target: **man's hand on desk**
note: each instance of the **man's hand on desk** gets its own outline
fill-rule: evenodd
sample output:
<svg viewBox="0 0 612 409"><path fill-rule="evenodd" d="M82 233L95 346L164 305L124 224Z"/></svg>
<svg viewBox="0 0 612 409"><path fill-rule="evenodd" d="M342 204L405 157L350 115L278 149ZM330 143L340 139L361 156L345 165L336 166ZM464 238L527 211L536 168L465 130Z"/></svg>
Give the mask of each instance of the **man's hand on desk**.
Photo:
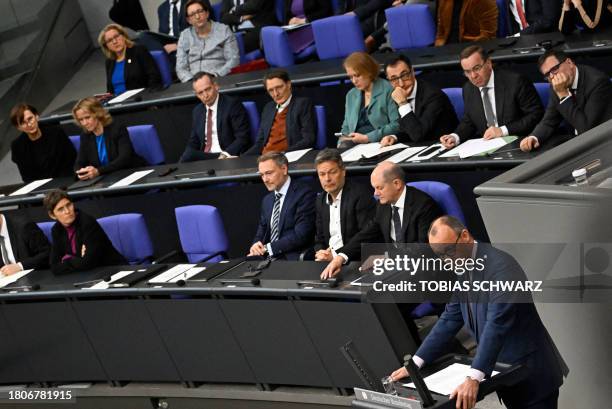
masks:
<svg viewBox="0 0 612 409"><path fill-rule="evenodd" d="M381 147L391 146L397 142L397 138L393 135L387 135L382 138L380 142Z"/></svg>
<svg viewBox="0 0 612 409"><path fill-rule="evenodd" d="M92 179L96 177L100 174L97 168L96 168L92 166L86 166L88 167L81 168L76 171L77 175L80 180L85 180Z"/></svg>
<svg viewBox="0 0 612 409"><path fill-rule="evenodd" d="M539 147L540 146L538 141L536 137L534 136L527 136L527 137L520 141L520 149L525 152L528 152Z"/></svg>
<svg viewBox="0 0 612 409"><path fill-rule="evenodd" d="M264 256L267 252L267 250L264 244L260 241L258 241L251 246L248 256Z"/></svg>
<svg viewBox="0 0 612 409"><path fill-rule="evenodd" d="M487 140L496 138L501 137L503 136L503 132L501 128L493 126L492 126L487 129L483 135L483 139Z"/></svg>
<svg viewBox="0 0 612 409"><path fill-rule="evenodd" d="M395 383L401 379L408 377L409 375L408 371L406 367L401 367L393 372L390 376Z"/></svg>
<svg viewBox="0 0 612 409"><path fill-rule="evenodd" d="M456 144L455 138L451 135L444 135L440 137L440 143L447 149L453 148Z"/></svg>
<svg viewBox="0 0 612 409"><path fill-rule="evenodd" d="M475 405L478 392L479 385L479 381L471 378L467 377L465 381L454 390L449 397L452 399L456 398L456 409L472 409Z"/></svg>
<svg viewBox="0 0 612 409"><path fill-rule="evenodd" d="M332 252L330 248L326 249L324 249L318 250L315 254L315 261L332 261L333 257L333 256Z"/></svg>
<svg viewBox="0 0 612 409"><path fill-rule="evenodd" d="M20 264L7 264L0 268L0 274L6 276L8 276L16 273L22 270L22 268Z"/></svg>
<svg viewBox="0 0 612 409"><path fill-rule="evenodd" d="M320 277L323 280L335 277L341 270L342 266L344 263L344 259L341 255L336 255L332 260L326 267L321 274Z"/></svg>

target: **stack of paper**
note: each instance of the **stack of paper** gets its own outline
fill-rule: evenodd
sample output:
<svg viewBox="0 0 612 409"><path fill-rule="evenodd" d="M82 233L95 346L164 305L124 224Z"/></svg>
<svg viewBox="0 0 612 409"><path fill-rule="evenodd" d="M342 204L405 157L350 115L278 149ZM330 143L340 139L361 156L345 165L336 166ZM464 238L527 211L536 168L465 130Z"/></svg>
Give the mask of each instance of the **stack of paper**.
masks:
<svg viewBox="0 0 612 409"><path fill-rule="evenodd" d="M37 180L33 181L17 190L9 195L10 196L14 196L21 195L29 193L52 180L53 179L49 178L47 179Z"/></svg>
<svg viewBox="0 0 612 409"><path fill-rule="evenodd" d="M429 390L442 395L450 395L459 385L463 383L470 370L470 366L458 363L454 363L443 369L423 379L424 380ZM415 388L414 383L404 384L403 386L411 388ZM500 372L493 371L491 376L494 376Z"/></svg>
<svg viewBox="0 0 612 409"><path fill-rule="evenodd" d="M84 287L84 289L108 289L110 284L123 278L135 272L133 271L135 270L130 270L128 271L120 271L112 275L110 280L108 281L102 281L90 287Z"/></svg>
<svg viewBox="0 0 612 409"><path fill-rule="evenodd" d="M108 101L108 104L114 104L122 102L139 93L143 91L146 88L141 88L139 89L135 89L129 90L112 99Z"/></svg>
<svg viewBox="0 0 612 409"><path fill-rule="evenodd" d="M285 155L289 163L297 162L300 159L307 153L311 150L312 150L312 148L309 148L300 150L286 152Z"/></svg>
<svg viewBox="0 0 612 409"><path fill-rule="evenodd" d="M513 137L495 138L487 140L482 138L476 139L470 139L462 143L448 152L444 153L441 157L446 157L459 156L461 159L493 152L498 149L517 139L517 137Z"/></svg>
<svg viewBox="0 0 612 409"><path fill-rule="evenodd" d="M397 153L386 160L393 162L394 163L398 163L402 162L416 154L420 152L426 148L425 146L420 146L422 147L410 147L403 150L401 152Z"/></svg>
<svg viewBox="0 0 612 409"><path fill-rule="evenodd" d="M29 269L27 270L23 270L8 276L4 276L0 274L0 288L2 288L17 281L18 280L31 272L34 269Z"/></svg>
<svg viewBox="0 0 612 409"><path fill-rule="evenodd" d="M195 264L178 264L153 278L148 281L149 284L156 284L165 283L169 282L176 277L184 278L183 275L190 269L196 266Z"/></svg>
<svg viewBox="0 0 612 409"><path fill-rule="evenodd" d="M135 172L109 186L110 188L117 187L127 186L149 174L153 172L155 170L153 169L149 169L151 170L137 171Z"/></svg>
<svg viewBox="0 0 612 409"><path fill-rule="evenodd" d="M376 142L364 144L359 144L341 154L343 161L348 162L356 161L362 158L371 158L380 154L386 152L394 150L403 149L407 148L408 146L401 143L385 147L381 147L380 143Z"/></svg>

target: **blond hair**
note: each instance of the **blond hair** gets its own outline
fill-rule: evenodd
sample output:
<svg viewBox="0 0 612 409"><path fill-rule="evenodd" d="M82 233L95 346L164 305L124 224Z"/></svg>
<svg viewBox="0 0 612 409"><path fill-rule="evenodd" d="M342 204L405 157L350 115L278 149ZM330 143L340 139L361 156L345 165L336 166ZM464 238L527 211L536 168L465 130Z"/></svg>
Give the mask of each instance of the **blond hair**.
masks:
<svg viewBox="0 0 612 409"><path fill-rule="evenodd" d="M369 78L372 82L376 80L379 74L380 70L379 65L375 59L366 52L355 52L351 54L344 60L343 65L345 69L350 68L354 70L357 74L365 76Z"/></svg>
<svg viewBox="0 0 612 409"><path fill-rule="evenodd" d="M117 31L119 34L125 38L126 47L131 48L135 43L130 39L128 34L126 30L119 24L112 23L107 25L103 28L98 36L98 43L100 46L102 51L107 58L113 60L117 57L115 53L108 48L105 39L105 35L108 31L113 30Z"/></svg>
<svg viewBox="0 0 612 409"><path fill-rule="evenodd" d="M88 97L78 101L72 109L72 114L74 119L80 127L84 129L79 122L76 115L76 111L81 110L81 109L90 113L94 115L101 123L105 127L111 124L112 118L108 111L101 106L100 102L96 98L92 97Z"/></svg>

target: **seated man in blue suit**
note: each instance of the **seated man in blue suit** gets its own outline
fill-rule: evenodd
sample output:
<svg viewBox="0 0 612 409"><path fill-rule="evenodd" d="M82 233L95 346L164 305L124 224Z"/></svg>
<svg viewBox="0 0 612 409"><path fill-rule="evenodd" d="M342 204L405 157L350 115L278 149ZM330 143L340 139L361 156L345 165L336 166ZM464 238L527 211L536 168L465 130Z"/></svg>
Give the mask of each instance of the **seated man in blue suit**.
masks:
<svg viewBox="0 0 612 409"><path fill-rule="evenodd" d="M219 87L214 76L205 72L199 72L192 78L192 84L195 94L202 103L197 105L193 110L192 117L192 129L187 146L179 162L187 162L208 159L221 159L233 156L237 156L248 148L250 144L250 127L246 110L238 100L228 96L219 94Z"/></svg>
<svg viewBox="0 0 612 409"><path fill-rule="evenodd" d="M413 357L415 364L420 367L434 361L445 353L449 343L464 325L475 339L478 347L470 369L464 382L457 387L450 396L457 399L456 408L474 408L480 381L490 375L496 362L502 362L513 365L522 364L526 369L526 377L515 385L498 389L498 395L508 409L550 409L557 408L559 389L569 371L541 320L529 294L518 296L514 293L480 293L476 295L470 291L466 298L474 300L478 296L477 303L454 299L447 304L444 312ZM442 216L432 223L429 233L429 245L440 258L458 260L474 259L476 266L479 259L484 268L469 270L457 279L473 281L525 281L526 277L521 267L510 255L485 244L476 242L462 223L452 216ZM408 376L407 368L403 367L392 373L393 381ZM458 299L466 297L455 293ZM520 302L515 302L517 297L521 297Z"/></svg>
<svg viewBox="0 0 612 409"><path fill-rule="evenodd" d="M281 70L269 72L264 79L264 85L272 100L263 109L259 131L254 146L245 153L249 155L258 155L273 151L284 152L314 147L316 131L316 123L313 103L307 98L293 96L291 82L287 72Z"/></svg>
<svg viewBox="0 0 612 409"><path fill-rule="evenodd" d="M265 256L290 260L298 260L301 253L308 249L312 244L315 230L315 194L309 186L292 180L288 173L288 161L284 154L277 152L270 152L258 157L258 168L263 182L270 193L264 197L258 229L249 252L248 256Z"/></svg>

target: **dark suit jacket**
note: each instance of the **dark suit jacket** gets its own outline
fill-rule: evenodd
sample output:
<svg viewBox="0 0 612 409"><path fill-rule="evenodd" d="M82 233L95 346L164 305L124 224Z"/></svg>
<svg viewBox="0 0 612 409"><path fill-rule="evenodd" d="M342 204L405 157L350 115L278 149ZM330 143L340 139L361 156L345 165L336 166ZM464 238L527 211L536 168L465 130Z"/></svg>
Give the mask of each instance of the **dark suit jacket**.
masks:
<svg viewBox="0 0 612 409"><path fill-rule="evenodd" d="M123 126L113 122L108 126L104 128L105 143L109 162L106 166L101 166L100 164L96 142L96 136L92 133L85 133L80 135L80 146L75 165L75 170L88 166L95 166L101 174L109 173L120 169L133 168L147 165L144 159L134 153L127 129Z"/></svg>
<svg viewBox="0 0 612 409"><path fill-rule="evenodd" d="M509 292L491 293L488 297L482 292L469 294L473 320L470 322L466 297L455 294L456 298L447 304L444 312L415 354L424 360L426 365L447 352L448 343L460 329L464 326L470 331L478 345L472 366L489 376L496 362L515 364L521 363L526 366L528 373L526 379L511 387L502 389L498 393L503 400L509 399L520 404L513 407L524 407L545 397L559 388L563 381L563 375L567 375L567 368L539 317L529 295L520 302L512 302L512 296ZM484 268L481 272L474 270L471 274L471 281L525 281L526 277L519 264L511 256L484 243L478 243L476 257L484 260ZM466 273L458 279L469 280L470 273Z"/></svg>
<svg viewBox="0 0 612 409"><path fill-rule="evenodd" d="M234 0L223 0L220 22L227 25L236 26L240 24L240 17L244 15L251 15L254 17L250 20L256 28L271 25L279 25L275 12L275 0L247 0L233 11L230 10L234 7Z"/></svg>
<svg viewBox="0 0 612 409"><path fill-rule="evenodd" d="M543 106L532 83L519 74L495 69L494 82L495 91L496 115L499 126L507 126L510 135L526 136L543 116ZM463 97L465 109L464 116L455 131L462 141L469 139L482 137L487 128L486 120L480 90L468 81L463 87Z"/></svg>
<svg viewBox="0 0 612 409"><path fill-rule="evenodd" d="M304 11L307 22L311 22L319 19L333 15L333 12L331 2L327 0L303 0ZM284 24L288 24L289 20L294 17L291 11L291 6L292 0L285 0L285 19Z"/></svg>
<svg viewBox="0 0 612 409"><path fill-rule="evenodd" d="M169 24L171 3L170 0L164 0L159 6L157 10L159 26L158 30L160 33L169 34L170 28ZM185 8L187 0L182 0L179 12L179 26L177 31L175 28L175 38L179 36L180 32L189 27L186 17ZM204 1L210 5L209 0L204 0Z"/></svg>
<svg viewBox="0 0 612 409"><path fill-rule="evenodd" d="M356 14L360 21L372 16L377 12L382 11L384 12L384 9L390 7L391 1L387 0L353 0L354 7L349 6L351 2L344 0L339 0L339 8L342 14L349 12L353 12Z"/></svg>
<svg viewBox="0 0 612 409"><path fill-rule="evenodd" d="M376 202L373 197L373 190L368 186L346 180L342 193L340 205L341 232L343 243L348 243L352 237L365 227L375 214ZM327 202L327 193L323 192L317 197L316 204L316 228L315 251L328 248L330 237L329 225L330 221L330 206Z"/></svg>
<svg viewBox="0 0 612 409"><path fill-rule="evenodd" d="M297 260L302 252L312 245L312 239L314 235L315 223L315 195L309 186L296 181L292 179L282 206L279 223L279 239L271 243L272 250L276 258L284 258L288 260ZM271 239L271 220L275 195L271 193L265 196L262 202L261 216L256 234L253 243L260 241L266 245Z"/></svg>
<svg viewBox="0 0 612 409"><path fill-rule="evenodd" d="M217 110L217 132L220 146L222 150L227 152L235 157L244 151L250 144L250 127L246 111L242 104L238 100L231 97L219 94ZM206 124L207 110L204 104L200 103L193 109L192 118L192 128L186 151L182 158L186 158L190 151L195 151L202 152L206 142Z"/></svg>
<svg viewBox="0 0 612 409"><path fill-rule="evenodd" d="M510 10L510 0L505 0L506 4L506 14L511 35L520 32L523 34L529 34L542 33L556 31L561 11L562 2L554 0L530 0L526 1L525 11L525 15L528 25L525 29L521 31L519 26Z"/></svg>
<svg viewBox="0 0 612 409"><path fill-rule="evenodd" d="M400 243L428 243L428 230L432 222L438 217L442 215L442 212L434 200L428 195L413 187L406 186L406 194L404 210L404 214L402 220L402 228L404 235L397 241ZM389 204L381 205L379 202L376 207L376 214L361 231L354 235L351 240L336 252L346 254L350 260L354 260L358 258L361 253L361 243L391 243L391 226L392 210Z"/></svg>
<svg viewBox="0 0 612 409"><path fill-rule="evenodd" d="M287 151L293 151L313 147L315 142L316 128L316 122L313 104L310 99L293 95L291 100L286 109L288 109L286 121L286 135L288 142L288 147ZM261 154L263 148L267 143L276 113L276 103L272 101L265 105L262 113L259 131L255 144L245 153L248 155L257 155Z"/></svg>
<svg viewBox="0 0 612 409"><path fill-rule="evenodd" d="M46 269L49 265L50 245L46 237L40 228L34 223L19 217L4 215L14 257L16 261L22 263L23 269Z"/></svg>
<svg viewBox="0 0 612 409"><path fill-rule="evenodd" d="M51 254L51 268L54 274L62 274L87 270L106 265L117 265L128 264L127 260L115 249L110 240L102 228L93 217L79 210L77 216L73 224L76 230L76 249L77 255L69 260L62 262L62 258L67 254L71 253L71 247L68 239L67 230L57 221L52 228L52 236L53 244ZM86 249L84 257L81 257L81 249L84 244Z"/></svg>
<svg viewBox="0 0 612 409"><path fill-rule="evenodd" d="M124 77L126 85L126 90L141 88L153 88L151 89L161 88L162 85L160 72L153 58L145 47L135 45L126 49L124 72ZM106 59L106 69L107 91L114 94L115 93L112 82L112 74L117 60Z"/></svg>
<svg viewBox="0 0 612 409"><path fill-rule="evenodd" d="M563 120L573 128L570 131L572 135L574 129L581 133L585 132L594 127L612 118L612 106L609 101L612 94L612 85L607 75L589 66L578 65L578 85L575 96L560 104L557 96L551 89L548 105L544 116L540 123L535 127L532 134L536 136L541 144L554 135Z"/></svg>
<svg viewBox="0 0 612 409"><path fill-rule="evenodd" d="M457 117L453 107L447 95L439 88L423 80L418 80L417 85L417 90L415 98L415 110L404 116L399 119L400 132L397 134L398 142L406 143L423 142L433 143L438 141L440 136L453 132L458 123Z"/></svg>

